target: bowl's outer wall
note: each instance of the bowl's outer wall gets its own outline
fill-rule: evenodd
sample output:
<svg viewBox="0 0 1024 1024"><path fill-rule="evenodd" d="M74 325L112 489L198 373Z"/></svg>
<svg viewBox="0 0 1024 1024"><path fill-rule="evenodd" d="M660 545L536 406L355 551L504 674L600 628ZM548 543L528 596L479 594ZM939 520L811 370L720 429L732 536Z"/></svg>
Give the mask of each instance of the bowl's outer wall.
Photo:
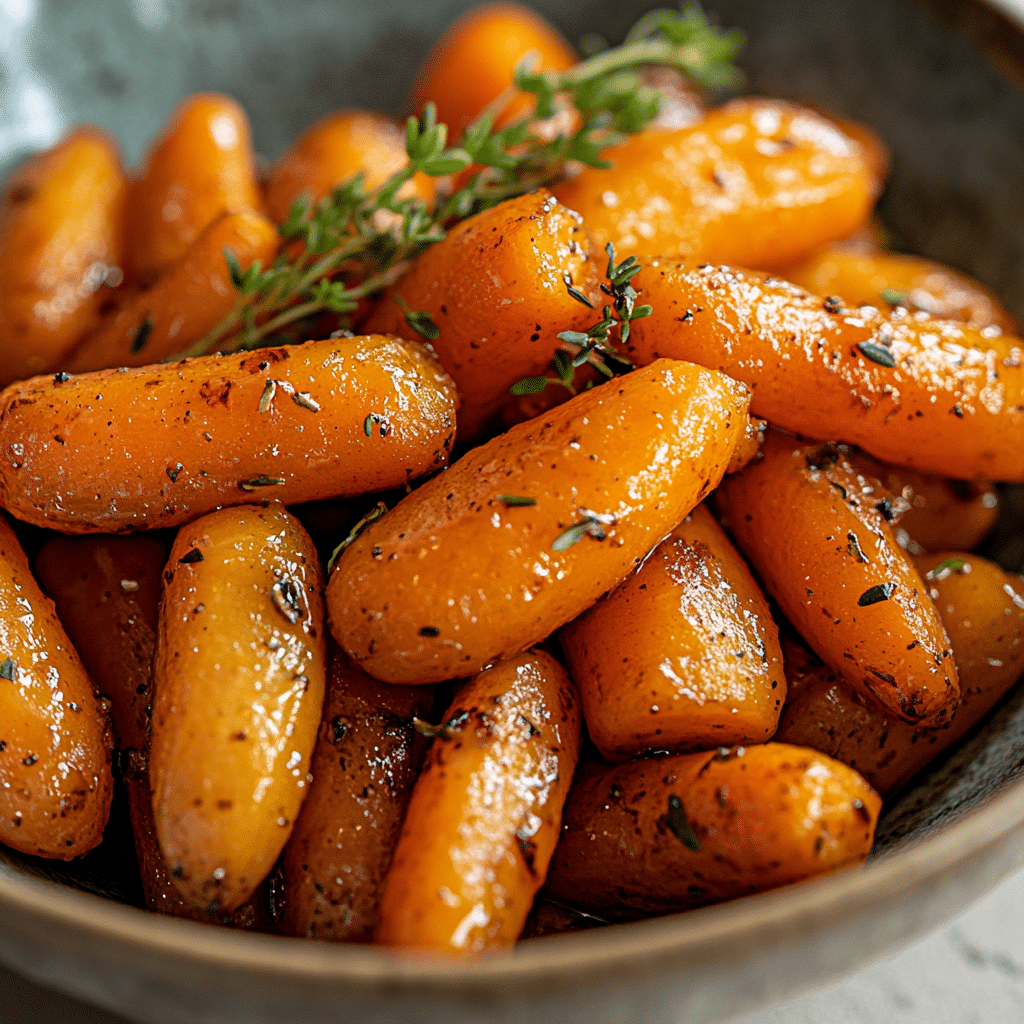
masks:
<svg viewBox="0 0 1024 1024"><path fill-rule="evenodd" d="M1024 812L1024 698L1017 696L984 731L887 813L880 837L887 854L860 876L844 876L676 918L531 944L494 967L435 970L377 953L237 935L154 917L32 878L40 865L0 853L0 959L34 978L148 1021L389 1021L397 1019L463 1021L710 1022L779 999L880 957L951 916L1024 859L1020 841ZM271 158L308 124L340 106L361 106L401 112L411 76L440 28L471 5L466 1L378 0L19 0L0 12L0 170L27 151L49 144L73 121L91 120L119 133L133 162L179 98L195 90L227 91L250 112L258 152ZM893 151L893 175L881 209L897 244L959 266L992 285L1020 318L1024 314L1024 92L1006 69L996 70L928 7L910 0L715 0L722 24L742 26L749 40L743 59L752 91L818 103L875 127ZM574 39L595 29L616 40L649 4L539 0L534 5ZM1001 549L1017 565L1024 560L1024 505L1018 504L1004 522ZM85 884L103 890L118 885L117 861L100 866ZM1006 790L998 820L979 805L1000 788Z"/></svg>

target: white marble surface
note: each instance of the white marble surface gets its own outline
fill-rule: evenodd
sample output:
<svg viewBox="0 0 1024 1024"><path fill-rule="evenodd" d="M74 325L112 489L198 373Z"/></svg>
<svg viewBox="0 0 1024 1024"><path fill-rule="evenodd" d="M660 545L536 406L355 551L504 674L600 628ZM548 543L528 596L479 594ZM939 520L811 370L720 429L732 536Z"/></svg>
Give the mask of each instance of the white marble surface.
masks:
<svg viewBox="0 0 1024 1024"><path fill-rule="evenodd" d="M1020 1024L1024 1019L1024 870L1001 884L994 892L955 921L889 961L881 963L840 984L806 996L785 1005L745 1015L731 1024ZM94 1009L31 984L0 967L0 1024L136 1024L125 1018Z"/></svg>

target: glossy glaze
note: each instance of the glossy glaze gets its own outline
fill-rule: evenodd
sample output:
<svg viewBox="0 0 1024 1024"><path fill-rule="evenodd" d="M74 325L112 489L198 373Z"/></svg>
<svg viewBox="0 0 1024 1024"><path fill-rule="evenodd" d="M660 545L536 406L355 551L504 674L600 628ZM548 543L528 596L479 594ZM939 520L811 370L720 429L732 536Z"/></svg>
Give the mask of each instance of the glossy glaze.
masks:
<svg viewBox="0 0 1024 1024"><path fill-rule="evenodd" d="M437 950L460 956L511 946L519 937L558 840L562 809L579 752L581 719L578 695L565 670L548 654L532 650L486 670L456 692L417 781L383 892L375 941L383 944Z"/></svg>
<svg viewBox="0 0 1024 1024"><path fill-rule="evenodd" d="M1019 338L987 334L956 322L925 320L898 310L887 316L862 309L848 310L776 278L721 267L663 264L640 273L635 283L656 313L635 324L626 350L640 363L661 357L690 359L722 370L753 387L751 411L782 428L812 437L855 443L882 460L952 477L1024 481L1024 349ZM862 345L881 355L866 356ZM893 366L882 365L878 358L892 360Z"/></svg>
<svg viewBox="0 0 1024 1024"><path fill-rule="evenodd" d="M607 170L587 169L552 190L562 202L581 213L598 253L611 241L618 252L650 257L679 257L767 269L790 264L828 241L846 237L866 219L880 186L864 147L816 112L777 100L734 100L694 125L677 131L643 133L606 152L614 167Z"/></svg>
<svg viewBox="0 0 1024 1024"><path fill-rule="evenodd" d="M761 462L725 480L714 500L727 530L790 622L827 664L850 679L863 694L906 722L936 725L946 722L959 697L956 671L944 629L917 570L896 541L886 517L891 499L876 479L860 474L855 464L833 447L802 447L790 437L768 437Z"/></svg>
<svg viewBox="0 0 1024 1024"><path fill-rule="evenodd" d="M347 652L371 674L389 682L434 682L469 674L540 641L593 603L605 590L621 581L718 481L746 424L746 391L725 376L682 363L663 361L580 395L533 423L521 424L468 453L442 475L428 482L362 533L340 557L328 585L327 600L332 632ZM501 495L532 499L535 505L506 504ZM598 516L588 534L586 515Z"/></svg>
<svg viewBox="0 0 1024 1024"><path fill-rule="evenodd" d="M19 518L71 532L112 532L179 524L220 506L242 504L257 498L291 503L391 488L445 465L454 432L455 391L449 379L422 346L380 336L325 340L297 346L120 371L104 371L69 378L35 378L0 395L0 504Z"/></svg>
<svg viewBox="0 0 1024 1024"><path fill-rule="evenodd" d="M289 836L310 781L310 762L323 702L326 667L320 568L311 540L281 505L251 506L216 511L183 528L177 536L168 561L154 673L155 691L150 766L154 811L160 846L180 892L194 908L231 911L249 897L270 870Z"/></svg>
<svg viewBox="0 0 1024 1024"><path fill-rule="evenodd" d="M568 665L580 690L590 737L607 760L621 761L647 750L688 751L742 743L766 742L773 735L787 690L777 632L766 601L743 560L705 506L700 504L621 585L558 634Z"/></svg>
<svg viewBox="0 0 1024 1024"><path fill-rule="evenodd" d="M0 771L0 842L23 852L67 860L80 856L100 843L109 812L112 793L110 725L106 707L95 690L54 611L31 574L26 557L6 520L0 522Z"/></svg>

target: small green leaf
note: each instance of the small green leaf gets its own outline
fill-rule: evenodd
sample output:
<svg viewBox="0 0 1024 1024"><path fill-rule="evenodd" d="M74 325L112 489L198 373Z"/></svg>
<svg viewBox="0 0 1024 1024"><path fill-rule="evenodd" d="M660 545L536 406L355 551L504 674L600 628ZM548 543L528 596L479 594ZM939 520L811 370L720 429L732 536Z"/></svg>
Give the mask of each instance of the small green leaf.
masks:
<svg viewBox="0 0 1024 1024"><path fill-rule="evenodd" d="M864 607L889 600L896 588L895 584L891 582L886 582L871 587L860 596L857 603L859 607Z"/></svg>
<svg viewBox="0 0 1024 1024"><path fill-rule="evenodd" d="M230 278L233 285L236 289L241 290L243 284L241 267L237 257L233 250L225 245L222 249L229 271Z"/></svg>
<svg viewBox="0 0 1024 1024"><path fill-rule="evenodd" d="M537 499L532 497L506 494L497 494L496 498L508 507L528 507L537 505Z"/></svg>
<svg viewBox="0 0 1024 1024"><path fill-rule="evenodd" d="M147 316L140 325L134 337L130 346L130 353L134 355L142 351L149 339L153 326L153 319Z"/></svg>
<svg viewBox="0 0 1024 1024"><path fill-rule="evenodd" d="M383 516L387 511L387 507L384 502L379 501L374 508L360 519L353 527L347 536L334 550L329 560L326 571L327 577L331 575L339 557L342 553L368 525Z"/></svg>
<svg viewBox="0 0 1024 1024"><path fill-rule="evenodd" d="M523 396L537 394L543 391L550 383L554 383L551 379L545 376L534 376L525 378L513 384L510 389L510 393L517 396Z"/></svg>
<svg viewBox="0 0 1024 1024"><path fill-rule="evenodd" d="M687 818L681 798L671 793L668 797L668 809L664 819L668 828L684 846L688 850L694 853L701 852L700 842L695 830Z"/></svg>
<svg viewBox="0 0 1024 1024"><path fill-rule="evenodd" d="M858 344L857 348L864 357L875 363L887 368L893 368L897 365L896 360L891 351L884 346L871 342L866 341Z"/></svg>

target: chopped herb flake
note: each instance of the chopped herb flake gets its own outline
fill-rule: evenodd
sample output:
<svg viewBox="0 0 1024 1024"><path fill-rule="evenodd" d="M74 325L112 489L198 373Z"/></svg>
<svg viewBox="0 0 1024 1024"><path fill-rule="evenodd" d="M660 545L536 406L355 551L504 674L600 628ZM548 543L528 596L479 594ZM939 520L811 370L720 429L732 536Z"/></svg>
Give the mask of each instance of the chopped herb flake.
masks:
<svg viewBox="0 0 1024 1024"><path fill-rule="evenodd" d="M285 477L274 477L261 475L239 483L240 488L247 491L251 491L266 487L283 485L287 482Z"/></svg>
<svg viewBox="0 0 1024 1024"><path fill-rule="evenodd" d="M862 355L869 360L887 368L894 368L897 364L893 355L889 349L882 345L866 341L858 344L858 348Z"/></svg>
<svg viewBox="0 0 1024 1024"><path fill-rule="evenodd" d="M9 657L0 662L0 678L12 681L16 680L17 671L15 662Z"/></svg>
<svg viewBox="0 0 1024 1024"><path fill-rule="evenodd" d="M148 341L153 327L153 319L147 316L140 325L130 345L130 353L134 355L140 352L144 347Z"/></svg>
<svg viewBox="0 0 1024 1024"><path fill-rule="evenodd" d="M537 505L537 501L534 497L504 494L498 494L495 499L500 501L507 507L525 507Z"/></svg>
<svg viewBox="0 0 1024 1024"><path fill-rule="evenodd" d="M665 822L668 828L690 852L699 853L701 849L698 837L693 827L687 819L682 801L677 795L671 793L668 797L668 810L665 818Z"/></svg>
<svg viewBox="0 0 1024 1024"><path fill-rule="evenodd" d="M204 561L204 557L200 549L194 547L178 560L178 564L190 564Z"/></svg>
<svg viewBox="0 0 1024 1024"><path fill-rule="evenodd" d="M888 600L896 589L896 585L891 582L886 582L874 586L870 588L861 595L858 600L858 606L865 607Z"/></svg>
<svg viewBox="0 0 1024 1024"><path fill-rule="evenodd" d="M351 544L367 525L379 518L387 512L387 505L381 501L376 504L375 508L362 517L355 525L344 540L335 548L328 563L326 572L329 577L342 552Z"/></svg>

